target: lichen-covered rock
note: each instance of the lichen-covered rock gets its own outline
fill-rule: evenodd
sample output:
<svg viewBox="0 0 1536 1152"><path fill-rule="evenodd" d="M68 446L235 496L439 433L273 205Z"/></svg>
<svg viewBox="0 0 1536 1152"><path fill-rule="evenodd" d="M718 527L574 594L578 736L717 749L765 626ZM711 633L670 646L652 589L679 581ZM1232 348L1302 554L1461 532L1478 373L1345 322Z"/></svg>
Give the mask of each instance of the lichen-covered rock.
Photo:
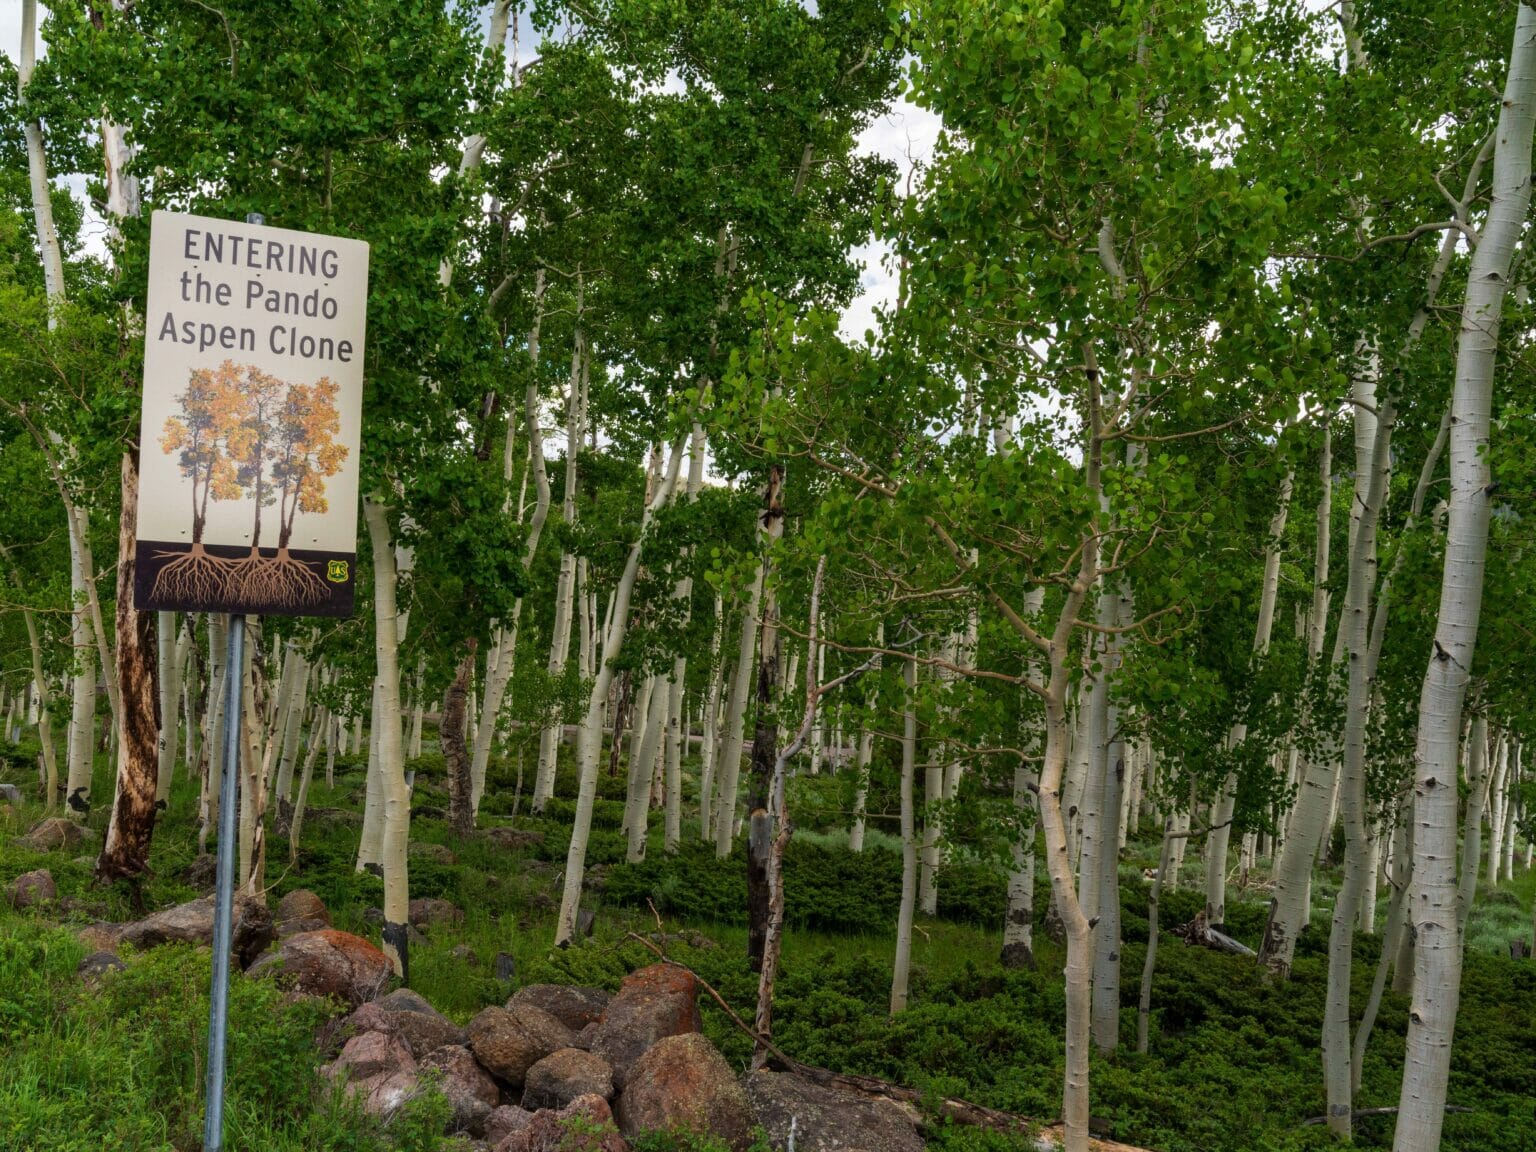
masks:
<svg viewBox="0 0 1536 1152"><path fill-rule="evenodd" d="M573 1037L569 1029L552 1015L532 1006L521 1006L511 1010L494 1007L483 1009L468 1025L469 1045L482 1065L514 1089L522 1089L528 1069L554 1052L572 1046Z"/></svg>
<svg viewBox="0 0 1536 1152"><path fill-rule="evenodd" d="M283 940L278 951L263 957L248 969L248 975L275 977L287 987L313 995L335 997L355 1007L377 997L392 979L393 971L390 962L381 951L362 938L334 929L326 929L289 936Z"/></svg>
<svg viewBox="0 0 1536 1152"><path fill-rule="evenodd" d="M413 859L423 859L447 865L455 864L456 860L453 852L444 845L428 842L417 841L410 844L408 848L408 858Z"/></svg>
<svg viewBox="0 0 1536 1152"><path fill-rule="evenodd" d="M72 849L80 845L93 835L89 830L70 820L58 817L43 819L26 834L17 840L18 845L39 852L43 852Z"/></svg>
<svg viewBox="0 0 1536 1152"><path fill-rule="evenodd" d="M89 985L95 986L109 972L123 970L126 966L123 961L110 951L95 952L84 958L77 967L77 974Z"/></svg>
<svg viewBox="0 0 1536 1152"><path fill-rule="evenodd" d="M598 988L550 984L532 984L519 989L506 1004L508 1010L524 1004L538 1008L554 1016L574 1032L578 1033L588 1025L600 1021L612 998L610 994Z"/></svg>
<svg viewBox="0 0 1536 1152"><path fill-rule="evenodd" d="M157 912L142 920L121 926L118 932L118 940L142 949L173 943L211 944L215 917L214 898L210 896ZM248 967L272 941L275 935L272 916L264 901L254 897L239 896L234 900L232 932L232 954L242 968Z"/></svg>
<svg viewBox="0 0 1536 1152"><path fill-rule="evenodd" d="M423 1072L433 1068L438 1074L438 1086L453 1108L451 1131L484 1132L485 1122L500 1100L500 1092L494 1080L478 1063L470 1050L462 1045L447 1045L436 1048L418 1062ZM413 1013L399 1013L407 1017Z"/></svg>
<svg viewBox="0 0 1536 1152"><path fill-rule="evenodd" d="M619 991L609 1003L591 1040L590 1051L608 1061L614 1070L615 1085L621 1089L626 1085L629 1067L650 1047L663 1038L701 1031L702 1023L697 1002L699 983L692 973L675 965L662 963L639 969L625 978Z"/></svg>
<svg viewBox="0 0 1536 1152"><path fill-rule="evenodd" d="M420 1090L417 1063L400 1038L376 1031L359 1033L348 1041L335 1062L322 1068L322 1073L332 1079L344 1079L348 1095L363 1097L363 1109L374 1116L388 1117Z"/></svg>
<svg viewBox="0 0 1536 1152"><path fill-rule="evenodd" d="M411 926L423 931L437 923L457 923L463 920L463 912L449 901L436 898L427 897L410 900L408 907L408 919Z"/></svg>
<svg viewBox="0 0 1536 1152"><path fill-rule="evenodd" d="M516 1105L501 1105L492 1110L485 1122L484 1131L484 1138L492 1149L496 1148L511 1134L522 1131L532 1122L534 1114Z"/></svg>
<svg viewBox="0 0 1536 1152"><path fill-rule="evenodd" d="M46 869L39 869L19 875L8 887L7 893L10 904L19 910L29 908L45 902L51 902L57 899L57 888L51 873Z"/></svg>
<svg viewBox="0 0 1536 1152"><path fill-rule="evenodd" d="M620 1131L630 1139L649 1131L681 1130L719 1140L736 1152L746 1152L752 1141L753 1116L750 1102L727 1061L702 1033L688 1033L660 1039L632 1064L616 1109Z"/></svg>
<svg viewBox="0 0 1536 1152"><path fill-rule="evenodd" d="M402 989L379 1000L364 1004L343 1021L341 1034L346 1035L371 1030L382 1031L403 1037L414 1057L419 1060L436 1049L448 1045L465 1045L467 1038L465 1030L423 1002L427 1010L401 1007L399 1002L392 1002L393 997L406 990Z"/></svg>
<svg viewBox="0 0 1536 1152"><path fill-rule="evenodd" d="M329 927L331 923L331 916L323 901L312 891L305 889L296 889L286 894L279 900L274 917L280 929L287 923L302 921L321 921L320 927Z"/></svg>
<svg viewBox="0 0 1536 1152"><path fill-rule="evenodd" d="M756 1123L765 1130L774 1149L786 1149L793 1123L796 1152L923 1152L926 1145L900 1106L892 1102L871 1099L811 1083L791 1074L760 1070L747 1077L744 1088L753 1108Z"/></svg>
<svg viewBox="0 0 1536 1152"><path fill-rule="evenodd" d="M508 1136L495 1148L495 1152L628 1152L628 1143L614 1127L611 1108L600 1096L582 1096L560 1111L544 1110L534 1113L526 1126Z"/></svg>
<svg viewBox="0 0 1536 1152"><path fill-rule="evenodd" d="M597 1095L611 1101L614 1095L612 1067L600 1057L578 1048L573 1047L559 1050L537 1062L528 1071L525 1078L522 1106L526 1109L562 1108L583 1095Z"/></svg>

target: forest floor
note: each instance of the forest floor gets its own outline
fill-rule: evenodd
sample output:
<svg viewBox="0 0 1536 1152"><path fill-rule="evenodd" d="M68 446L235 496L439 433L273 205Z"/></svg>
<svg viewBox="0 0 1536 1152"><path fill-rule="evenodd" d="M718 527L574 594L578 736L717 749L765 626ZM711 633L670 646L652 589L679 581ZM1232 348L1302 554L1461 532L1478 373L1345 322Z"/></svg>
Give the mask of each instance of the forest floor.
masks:
<svg viewBox="0 0 1536 1152"><path fill-rule="evenodd" d="M938 916L920 917L914 937L911 1007L893 1018L887 1012L900 874L891 815L873 802L866 852L849 853L839 814L848 781L826 775L798 780L791 798L799 828L786 858L787 932L774 1012L776 1043L800 1062L869 1075L1050 1122L1059 1115L1063 1025L1062 952L1039 925L1047 890L1037 890L1037 969L1007 972L999 964L1006 881L1000 863L962 855L940 871ZM515 849L479 836L456 842L442 817L446 798L440 757L415 761L410 893L447 899L464 911L463 922L434 925L411 945L411 986L460 1024L526 982L574 983L616 988L624 974L656 957L628 935L661 933L669 956L691 967L748 1017L757 979L746 968L743 849L722 862L698 838L697 813L676 856L662 853L658 827L645 863L623 864L621 781L604 781L589 848L586 907L597 913L592 937L565 951L551 948L575 788L567 767L545 815L516 814L512 774L494 765L480 824L539 833ZM25 871L48 867L59 888L57 905L19 913L0 902L0 1150L60 1152L197 1148L209 981L207 951L172 947L130 957L128 969L92 992L74 969L88 950L73 932L91 921L135 918L128 887L94 887L90 872L108 812L100 803L87 820L97 839L73 850L34 853L14 841L43 815L40 804L0 811L0 888ZM1128 844L1120 875L1124 925L1122 1049L1093 1063L1093 1128L1102 1136L1162 1152L1294 1152L1333 1146L1323 1126L1304 1122L1325 1112L1320 1053L1327 919L1336 873L1324 871L1290 982L1266 984L1250 959L1189 947L1164 932L1154 985L1150 1053L1135 1053L1136 999L1147 934L1148 869L1156 864L1158 841L1146 830ZM1471 918L1449 1098L1443 1149L1536 1152L1536 961L1510 959L1509 940L1530 939L1536 875L1519 871L1514 884L1480 892ZM251 1151L437 1149L433 1117L406 1115L382 1130L319 1077L315 1006L288 1001L266 982L236 980L232 1006L230 1148ZM315 780L296 864L283 838L268 841L269 897L306 887L322 897L337 927L376 940L382 881L353 870L366 775L362 761L338 760L334 790ZM180 778L155 834L151 876L139 895L151 910L201 896L185 875L196 856L196 782ZM1359 1109L1396 1105L1408 1003L1387 992L1365 1062ZM1230 890L1227 932L1256 947L1269 900L1261 868L1250 888ZM926 1134L938 1152L1014 1152L1033 1145L1021 1138L937 1125ZM1200 907L1198 854L1192 848L1178 890L1163 893L1163 929L1189 921ZM736 1067L745 1066L751 1042L706 998L704 1030ZM35 749L0 747L0 779L35 794ZM1364 1007L1380 951L1378 935L1356 937L1353 1005ZM1390 1147L1394 1119L1388 1114L1358 1121L1356 1147ZM511 981L497 980L494 960L503 951L516 961ZM112 773L102 757L94 794L111 796Z"/></svg>

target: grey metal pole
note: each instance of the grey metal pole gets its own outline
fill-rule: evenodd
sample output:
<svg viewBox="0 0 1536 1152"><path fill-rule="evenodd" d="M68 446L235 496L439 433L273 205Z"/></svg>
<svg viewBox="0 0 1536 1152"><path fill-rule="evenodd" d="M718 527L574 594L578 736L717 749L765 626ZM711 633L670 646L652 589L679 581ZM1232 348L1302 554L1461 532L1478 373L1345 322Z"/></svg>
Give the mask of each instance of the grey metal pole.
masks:
<svg viewBox="0 0 1536 1152"><path fill-rule="evenodd" d="M233 886L236 855L241 720L242 716L245 616L232 613L228 630L227 686L223 728L224 745L219 820L216 899L213 938L213 963L205 1103L204 1152L220 1152L222 1145L229 974L232 945Z"/></svg>

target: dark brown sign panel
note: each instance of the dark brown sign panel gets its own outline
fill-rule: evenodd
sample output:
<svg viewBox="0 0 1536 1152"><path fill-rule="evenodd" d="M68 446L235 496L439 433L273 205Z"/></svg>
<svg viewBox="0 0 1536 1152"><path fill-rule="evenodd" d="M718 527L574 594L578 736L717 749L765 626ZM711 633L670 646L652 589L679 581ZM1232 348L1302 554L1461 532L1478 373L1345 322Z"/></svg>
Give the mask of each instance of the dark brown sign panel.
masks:
<svg viewBox="0 0 1536 1152"><path fill-rule="evenodd" d="M352 612L357 539L358 473L369 247L361 241L158 211L152 219L134 603L141 609L342 617Z"/></svg>

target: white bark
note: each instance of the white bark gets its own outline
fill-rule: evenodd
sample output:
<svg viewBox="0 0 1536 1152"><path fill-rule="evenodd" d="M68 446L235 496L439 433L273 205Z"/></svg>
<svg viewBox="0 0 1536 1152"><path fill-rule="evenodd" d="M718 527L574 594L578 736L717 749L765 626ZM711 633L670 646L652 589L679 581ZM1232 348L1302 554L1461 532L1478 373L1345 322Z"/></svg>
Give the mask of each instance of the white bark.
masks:
<svg viewBox="0 0 1536 1152"><path fill-rule="evenodd" d="M1300 786L1276 867L1275 892L1259 954L1259 963L1275 974L1286 977L1291 969L1296 938L1309 920L1311 870L1331 802L1333 767L1324 760L1314 764L1308 757L1298 761ZM1319 470L1321 494L1317 511L1312 603L1307 616L1308 640L1308 665L1313 675L1318 674L1327 616L1332 475L1330 427L1323 425Z"/></svg>
<svg viewBox="0 0 1536 1152"><path fill-rule="evenodd" d="M395 602L399 565L384 504L372 497L364 500L364 511L373 553L378 704L371 721L378 732L379 777L383 796L383 823L379 855L384 883L382 949L399 977L408 982L408 956L407 943L409 888L407 853L410 815L410 792L405 780L400 702L399 649L406 631Z"/></svg>
<svg viewBox="0 0 1536 1152"><path fill-rule="evenodd" d="M601 745L603 709L614 674L614 663L620 654L630 620L630 602L639 568L640 559L656 512L667 503L675 489L685 445L681 441L673 447L667 473L645 509L637 539L631 547L624 569L614 591L614 606L604 642L602 658L589 697L586 716L578 732L577 747L578 795L555 942L558 946L574 939L585 867L585 856L597 783L598 759Z"/></svg>
<svg viewBox="0 0 1536 1152"><path fill-rule="evenodd" d="M1487 724L1485 715L1479 713L1472 717L1465 745L1465 772L1468 795L1465 812L1459 880L1460 921L1463 932L1474 901L1481 857L1482 826L1489 790L1487 766Z"/></svg>
<svg viewBox="0 0 1536 1152"><path fill-rule="evenodd" d="M723 859L730 854L734 833L747 701L752 690L751 681L757 637L757 619L760 609L764 578L764 565L759 563L742 619L737 652L737 662L732 676L725 722L725 742L718 767L719 789L715 815L715 842L717 857Z"/></svg>
<svg viewBox="0 0 1536 1152"><path fill-rule="evenodd" d="M901 746L900 817L902 868L902 887L898 915L890 1009L892 1014L905 1010L908 1000L911 948L918 879L914 786L917 738L916 699L917 670L915 658L907 658L903 672L907 692L903 710L903 734Z"/></svg>
<svg viewBox="0 0 1536 1152"><path fill-rule="evenodd" d="M713 796L720 708L724 679L724 668L720 657L725 622L723 596L717 591L714 604L715 623L711 649L711 678L703 713L700 778L700 837L708 843L713 836Z"/></svg>
<svg viewBox="0 0 1536 1152"><path fill-rule="evenodd" d="M1451 479L1442 591L1436 630L1421 697L1415 763L1415 867L1411 907L1412 933L1415 939L1415 974L1394 1152L1432 1152L1439 1147L1461 975L1461 938L1454 872L1456 837L1456 745L1479 624L1490 512L1490 474L1487 447L1500 322L1513 252L1530 209L1532 136L1536 121L1536 8L1518 4L1508 78L1500 110L1489 209L1469 272L1458 345L1451 432Z"/></svg>

